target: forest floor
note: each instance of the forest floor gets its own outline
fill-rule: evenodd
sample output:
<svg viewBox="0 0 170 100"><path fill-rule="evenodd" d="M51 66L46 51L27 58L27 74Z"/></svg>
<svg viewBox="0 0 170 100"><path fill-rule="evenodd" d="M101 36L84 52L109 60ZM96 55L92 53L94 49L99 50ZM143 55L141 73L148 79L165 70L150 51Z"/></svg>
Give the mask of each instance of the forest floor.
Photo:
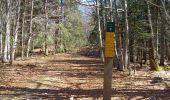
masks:
<svg viewBox="0 0 170 100"><path fill-rule="evenodd" d="M103 94L103 69L104 69L103 65L98 58L92 57L88 57L76 54L58 54L46 57L41 55L33 56L27 59L23 60L19 59L11 66L7 64L0 64L0 73L1 77L0 82L0 100L71 100L72 96L76 100L102 100ZM112 96L112 100L149 100L149 98L157 98L151 100L170 100L170 87L169 89L170 78L165 78L164 82L153 84L151 84L151 80L152 80L156 72L148 71L148 67L138 68L137 69L136 75L130 76L125 72L117 71L113 69L113 81L112 83L113 87Z"/></svg>

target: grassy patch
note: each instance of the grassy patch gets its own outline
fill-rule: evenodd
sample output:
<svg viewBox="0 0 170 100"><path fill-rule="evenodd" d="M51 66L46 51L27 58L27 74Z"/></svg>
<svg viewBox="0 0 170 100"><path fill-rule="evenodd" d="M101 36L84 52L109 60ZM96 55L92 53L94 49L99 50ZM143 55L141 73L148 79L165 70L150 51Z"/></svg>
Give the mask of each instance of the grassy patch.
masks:
<svg viewBox="0 0 170 100"><path fill-rule="evenodd" d="M162 71L163 69L163 67L162 67L158 65L157 64L156 71Z"/></svg>

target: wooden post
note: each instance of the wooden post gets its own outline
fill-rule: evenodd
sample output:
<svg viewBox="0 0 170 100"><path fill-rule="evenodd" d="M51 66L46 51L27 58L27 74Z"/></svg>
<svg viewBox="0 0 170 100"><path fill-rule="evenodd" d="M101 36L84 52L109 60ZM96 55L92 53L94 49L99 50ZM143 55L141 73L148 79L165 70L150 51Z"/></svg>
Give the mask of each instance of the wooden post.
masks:
<svg viewBox="0 0 170 100"><path fill-rule="evenodd" d="M113 58L107 58L106 56L105 61L104 68L105 66L104 71L104 95L103 93L104 97L103 95L103 100L111 100L112 88L112 70L113 62Z"/></svg>
<svg viewBox="0 0 170 100"><path fill-rule="evenodd" d="M103 88L104 86L103 96L103 100L111 100L112 88L112 72L113 62L113 58L115 54L114 49L114 40L115 24L112 22L108 22L107 25L107 32L105 34L105 56L104 71L104 83Z"/></svg>

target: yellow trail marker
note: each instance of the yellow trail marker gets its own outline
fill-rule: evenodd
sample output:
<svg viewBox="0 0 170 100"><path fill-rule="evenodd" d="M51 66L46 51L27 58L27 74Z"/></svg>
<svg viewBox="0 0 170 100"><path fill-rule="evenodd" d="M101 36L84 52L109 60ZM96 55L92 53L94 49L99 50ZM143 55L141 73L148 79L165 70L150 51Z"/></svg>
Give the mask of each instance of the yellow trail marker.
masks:
<svg viewBox="0 0 170 100"><path fill-rule="evenodd" d="M114 53L114 32L106 32L105 39L105 57L113 57Z"/></svg>

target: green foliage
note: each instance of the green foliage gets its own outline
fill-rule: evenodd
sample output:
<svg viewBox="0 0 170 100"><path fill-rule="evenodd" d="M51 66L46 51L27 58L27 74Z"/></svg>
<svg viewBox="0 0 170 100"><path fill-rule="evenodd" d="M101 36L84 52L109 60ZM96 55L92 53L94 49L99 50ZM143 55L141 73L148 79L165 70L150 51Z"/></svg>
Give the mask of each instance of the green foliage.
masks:
<svg viewBox="0 0 170 100"><path fill-rule="evenodd" d="M59 29L60 33L59 31L59 36L57 37L58 45L58 50L56 51L61 52L65 52L70 51L74 49L77 49L84 45L86 45L87 41L85 34L83 33L82 24L80 13L80 11L78 9L77 5L73 4L69 5L69 4L66 6L71 7L65 10L65 17L64 22L62 22L56 25L57 29ZM69 1L67 2L72 2L70 1Z"/></svg>
<svg viewBox="0 0 170 100"><path fill-rule="evenodd" d="M70 51L74 49L79 48L84 45L86 45L87 41L85 36L82 31L83 30L80 30L78 26L74 27L69 27L71 23L66 24L69 26L64 25L61 23L57 25L60 30L60 37L58 39L58 44L59 42L58 49L57 51L59 52L63 52Z"/></svg>
<svg viewBox="0 0 170 100"><path fill-rule="evenodd" d="M45 40L44 35L44 33L42 31L41 34L40 32L34 40L34 44L36 48L41 48L45 45L43 44ZM49 46L52 46L54 43L52 35L49 34L48 37L47 41Z"/></svg>
<svg viewBox="0 0 170 100"><path fill-rule="evenodd" d="M151 36L151 34L146 32L142 32L144 33L139 33L138 36L138 40L143 39L144 41L148 41Z"/></svg>
<svg viewBox="0 0 170 100"><path fill-rule="evenodd" d="M76 1L74 0L67 0L63 3L65 3L64 10L64 21L61 21L61 18L59 23L54 22L54 21L49 19L47 28L48 36L47 43L48 45L48 49L50 49L54 48L57 40L57 52L65 52L80 48L81 46L86 45L87 41L85 34L83 33L81 16L80 13L79 8L77 3L73 3ZM43 17L39 16L38 16L33 19L33 31L37 33L38 33L35 37L34 39L35 43L34 42L35 47L42 48L42 47L44 48L45 35L44 34L45 19ZM52 1L49 1L49 4L60 4L60 1L56 0ZM51 16L50 13L54 12L56 9L55 9L51 7L48 8L49 16ZM42 1L38 1L42 3L38 5L41 5L44 3ZM55 33L56 30L59 30L58 34ZM42 10L44 10L43 8Z"/></svg>
<svg viewBox="0 0 170 100"><path fill-rule="evenodd" d="M129 6L128 11L130 12L129 15L128 19L129 21L129 25L130 37L135 37L131 39L134 39L135 38L137 44L135 45L141 45L141 41L145 42L149 40L148 39L152 36L151 35L148 29L149 25L148 26L147 11L147 6L143 5L146 3L142 1L138 1L138 2L135 0L130 0L128 3Z"/></svg>
<svg viewBox="0 0 170 100"><path fill-rule="evenodd" d="M98 44L99 42L99 37L98 28L98 24L97 20L98 22L97 17L97 12L94 10L93 10L91 15L92 19L91 17L89 24L92 28L93 27L91 31L89 32L88 39L88 43L93 45L94 44ZM107 13L106 11L101 9L100 13L100 17L101 17ZM103 24L102 21L103 22L102 18L100 18L101 21L101 26ZM102 29L102 26L101 27Z"/></svg>

